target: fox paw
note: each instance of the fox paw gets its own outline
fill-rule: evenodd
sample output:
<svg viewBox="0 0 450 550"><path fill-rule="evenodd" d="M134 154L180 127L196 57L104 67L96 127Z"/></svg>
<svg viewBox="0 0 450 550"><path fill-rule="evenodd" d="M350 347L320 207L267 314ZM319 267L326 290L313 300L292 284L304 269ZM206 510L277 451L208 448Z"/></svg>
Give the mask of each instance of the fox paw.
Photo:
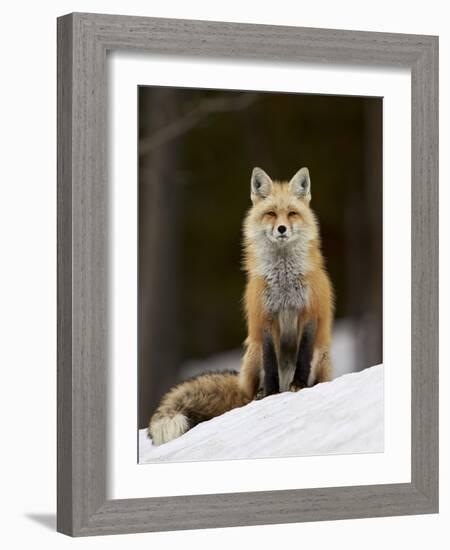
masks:
<svg viewBox="0 0 450 550"><path fill-rule="evenodd" d="M265 397L264 392L263 388L262 390L261 388L257 393L255 397L255 400L259 400Z"/></svg>
<svg viewBox="0 0 450 550"><path fill-rule="evenodd" d="M305 388L306 386L306 385L300 382L293 381L289 386L288 390L292 392L297 392Z"/></svg>

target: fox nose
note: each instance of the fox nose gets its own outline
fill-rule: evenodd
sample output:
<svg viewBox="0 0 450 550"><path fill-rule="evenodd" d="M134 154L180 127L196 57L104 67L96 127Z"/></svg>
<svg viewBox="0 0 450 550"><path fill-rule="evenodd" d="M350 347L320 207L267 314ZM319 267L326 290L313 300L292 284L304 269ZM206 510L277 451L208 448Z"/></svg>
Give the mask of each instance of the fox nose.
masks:
<svg viewBox="0 0 450 550"><path fill-rule="evenodd" d="M287 229L286 226L282 225L279 225L278 227L278 231L280 234L284 234L285 233Z"/></svg>

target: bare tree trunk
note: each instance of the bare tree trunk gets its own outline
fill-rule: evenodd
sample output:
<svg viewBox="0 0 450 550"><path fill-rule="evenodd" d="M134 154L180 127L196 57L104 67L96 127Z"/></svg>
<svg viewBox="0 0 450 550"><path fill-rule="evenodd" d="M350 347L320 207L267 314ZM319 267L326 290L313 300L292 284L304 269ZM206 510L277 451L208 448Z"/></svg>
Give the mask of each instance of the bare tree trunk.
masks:
<svg viewBox="0 0 450 550"><path fill-rule="evenodd" d="M347 265L349 286L349 304L353 320L356 339L357 371L382 362L382 161L382 135L381 102L370 100L361 107L364 109L363 146L361 153L363 157L361 176L363 184L352 189L347 207L345 224Z"/></svg>
<svg viewBox="0 0 450 550"><path fill-rule="evenodd" d="M348 310L351 316L355 341L355 363L357 372L369 366L367 355L365 334L367 329L365 325L365 317L368 307L368 285L371 275L370 245L364 205L364 192L361 186L357 186L350 191L349 199L346 205L345 220L345 240L347 279ZM361 174L362 179L365 174Z"/></svg>
<svg viewBox="0 0 450 550"><path fill-rule="evenodd" d="M383 182L382 173L383 168L382 149L382 99L376 100L365 102L365 179L366 183L365 190L365 199L370 206L368 210L370 220L369 227L371 248L370 252L371 258L371 269L370 276L367 282L367 290L368 310L370 314L366 316L365 323L366 327L364 344L366 351L366 360L369 365L379 364L383 361L382 352L383 339L382 334L383 294L383 251L382 186Z"/></svg>
<svg viewBox="0 0 450 550"><path fill-rule="evenodd" d="M179 189L176 180L176 149L166 145L161 145L139 158L139 303L139 427L145 427L162 394L174 383L179 360L179 310L177 268ZM155 132L176 116L176 90L155 88L140 94L140 110L141 137Z"/></svg>

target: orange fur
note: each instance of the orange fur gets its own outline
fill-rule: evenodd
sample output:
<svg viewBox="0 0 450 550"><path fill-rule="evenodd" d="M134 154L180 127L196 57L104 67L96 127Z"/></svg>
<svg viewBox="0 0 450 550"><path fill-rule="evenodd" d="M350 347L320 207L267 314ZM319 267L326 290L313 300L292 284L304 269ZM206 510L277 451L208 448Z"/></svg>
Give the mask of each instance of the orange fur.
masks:
<svg viewBox="0 0 450 550"><path fill-rule="evenodd" d="M307 241L305 248L305 257L298 261L304 263L304 270L299 277L299 281L306 290L308 298L306 305L296 311L296 326L297 342L300 340L302 329L306 322L313 321L317 327L314 342L314 354L312 364L312 383L329 380L331 376L331 363L329 355L333 317L333 292L330 280L326 271L321 251L318 224L315 216L309 205L310 199L310 191L303 195L293 192L293 186L287 182L273 182L269 181L265 193L258 197L252 188L253 205L249 211L244 223L244 268L247 273L247 284L244 297L245 310L248 329L248 336L246 340L246 349L240 372L240 387L249 398L254 398L261 384L262 364L262 345L264 331L269 331L273 338L277 355L280 351L280 327L279 316L268 310L265 299L268 283L261 266L264 261L264 248L276 229L280 225L286 226L290 234L295 232Z"/></svg>

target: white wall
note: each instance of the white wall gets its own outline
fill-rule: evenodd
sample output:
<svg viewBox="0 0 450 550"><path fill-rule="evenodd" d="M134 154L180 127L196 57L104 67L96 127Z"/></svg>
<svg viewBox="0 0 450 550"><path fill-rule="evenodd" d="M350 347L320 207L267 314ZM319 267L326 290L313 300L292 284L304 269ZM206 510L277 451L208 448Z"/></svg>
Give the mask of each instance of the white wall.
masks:
<svg viewBox="0 0 450 550"><path fill-rule="evenodd" d="M449 387L449 353L443 349L441 356L441 515L435 516L375 519L281 526L270 526L71 540L54 532L55 495L55 434L56 254L56 142L56 17L68 12L81 11L308 26L440 35L441 131L441 181L449 183L449 106L445 98L450 97L450 30L444 2L433 0L427 2L380 0L376 2L340 1L291 2L284 0L273 2L225 2L169 0L162 2L148 2L111 0L107 3L96 0L29 2L17 0L2 4L1 59L2 76L0 109L1 157L0 231L2 262L0 272L1 345L2 349L0 394L2 451L1 484L2 543L11 540L5 547L42 546L48 549L74 545L78 548L96 547L167 548L183 545L187 548L239 548L247 544L261 548L271 548L286 543L305 548L323 549L331 546L368 549L397 544L410 548L444 548L448 542L448 525L450 520L449 463L449 401L443 392ZM443 185L441 191L442 281L449 279L449 248L444 236L449 234L450 217L448 213L449 185ZM444 329L449 326L449 313L441 307L441 323ZM442 285L441 298L449 306L448 285Z"/></svg>

